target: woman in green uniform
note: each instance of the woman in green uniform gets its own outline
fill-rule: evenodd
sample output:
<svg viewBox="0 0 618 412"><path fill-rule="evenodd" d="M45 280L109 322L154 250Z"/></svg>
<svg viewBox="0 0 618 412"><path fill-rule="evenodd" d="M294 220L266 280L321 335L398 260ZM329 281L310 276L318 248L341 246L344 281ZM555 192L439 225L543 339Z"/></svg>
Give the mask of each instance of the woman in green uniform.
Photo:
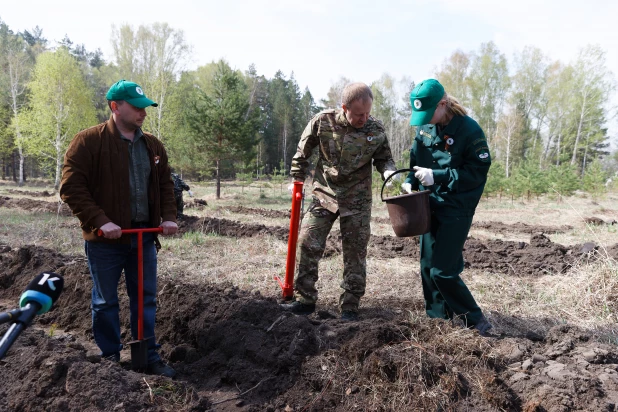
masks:
<svg viewBox="0 0 618 412"><path fill-rule="evenodd" d="M482 194L491 162L490 154L484 133L476 121L467 116L467 112L456 99L446 93L442 85L435 79L428 79L417 85L410 94L412 109L410 125L419 127L410 152L410 173L401 187L409 194L413 189L430 190L431 230L420 238L421 274L426 311L429 317L447 319L460 318L466 326L477 328L482 335L486 335L491 326L484 316L469 290L460 277L464 268L463 247L472 223L474 213Z"/></svg>

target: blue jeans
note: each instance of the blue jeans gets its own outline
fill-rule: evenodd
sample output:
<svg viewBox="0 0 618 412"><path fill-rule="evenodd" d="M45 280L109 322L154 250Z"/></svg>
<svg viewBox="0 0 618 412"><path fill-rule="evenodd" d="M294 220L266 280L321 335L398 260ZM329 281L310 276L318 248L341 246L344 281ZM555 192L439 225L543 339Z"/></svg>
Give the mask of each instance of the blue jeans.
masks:
<svg viewBox="0 0 618 412"><path fill-rule="evenodd" d="M123 269L130 305L131 332L134 341L138 339L138 288L137 235L131 235L131 244L109 244L98 242L85 241L85 250L91 275L93 282L91 306L92 310L92 326L94 338L104 357L110 356L119 359L119 353L121 349L118 290L118 286ZM154 363L160 359L155 338L156 297L157 289L157 256L153 233L143 233L143 335L144 339L148 338L148 363Z"/></svg>

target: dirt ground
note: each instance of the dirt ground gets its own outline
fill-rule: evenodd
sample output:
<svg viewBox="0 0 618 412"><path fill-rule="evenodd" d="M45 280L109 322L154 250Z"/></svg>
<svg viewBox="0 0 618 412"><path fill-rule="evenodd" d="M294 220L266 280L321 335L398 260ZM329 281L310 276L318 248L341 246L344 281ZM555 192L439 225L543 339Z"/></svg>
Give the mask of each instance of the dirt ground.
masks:
<svg viewBox="0 0 618 412"><path fill-rule="evenodd" d="M369 411L373 410L538 411L617 411L618 402L618 347L593 340L589 332L572 325L556 325L545 334L508 332L486 338L446 321L410 316L411 308L418 312L424 307L421 297L382 302L367 300L363 305L359 322L341 322L336 307L321 307L318 312L305 318L280 311L276 296L265 296L229 285L189 285L169 279L159 283L157 334L163 358L179 372L175 380L132 372L126 353L119 364L101 359L93 343L89 305L91 284L85 257L66 255L36 245L16 248L6 245L0 248L0 311L12 309L29 282L39 273L51 270L65 277L64 293L51 311L36 318L35 324L23 333L0 363L0 410L17 411L61 410L66 411L186 411ZM618 243L604 249L592 242L568 246L553 243L546 234L569 230L569 226L508 225L495 222L474 222L486 230L529 233L530 242L468 239L464 252L466 268L487 269L510 276L532 277L547 274L568 273L573 264L595 260L606 255L618 260ZM220 218L187 216L179 223L181 234L197 230L237 238L269 235L287 243L288 228L242 223ZM404 256L418 259L418 238L371 236L369 254L378 260ZM56 203L0 197L0 207L65 213ZM340 234L334 230L328 240L326 256L341 254ZM237 207L236 212L267 216L268 210ZM128 340L129 318L126 310L121 312L123 337ZM120 285L121 307L129 305ZM286 218L286 212L272 211L271 217Z"/></svg>
<svg viewBox="0 0 618 412"><path fill-rule="evenodd" d="M38 212L57 213L63 216L71 216L72 212L67 205L61 202L51 202L40 200L31 199L26 197L18 198L14 198L6 196L0 196L0 207L13 208L18 208L34 212ZM19 192L22 194L28 194L25 192Z"/></svg>
<svg viewBox="0 0 618 412"><path fill-rule="evenodd" d="M553 233L568 230L568 226L556 227L542 226L536 227L524 224L508 225L498 222L483 222L478 225L484 228L495 228L499 232L504 232L506 228L513 227L512 231L520 231L526 233L533 233L529 243L508 241L498 239L486 241L469 238L464 247L464 260L467 268L488 269L514 275L537 275L549 273L563 273L576 262L588 261L603 257L598 245L592 242L579 245L564 246L553 242L542 233ZM242 223L226 219L188 216L179 223L180 232L197 231L204 231L232 237L252 237L267 234L271 235L283 241L288 241L288 228ZM369 244L369 255L384 259L402 257L419 258L418 237L406 238L399 238L392 236L380 236L372 235ZM324 256L326 257L341 253L341 234L334 228L327 240L327 244ZM606 249L609 256L618 260L618 243Z"/></svg>

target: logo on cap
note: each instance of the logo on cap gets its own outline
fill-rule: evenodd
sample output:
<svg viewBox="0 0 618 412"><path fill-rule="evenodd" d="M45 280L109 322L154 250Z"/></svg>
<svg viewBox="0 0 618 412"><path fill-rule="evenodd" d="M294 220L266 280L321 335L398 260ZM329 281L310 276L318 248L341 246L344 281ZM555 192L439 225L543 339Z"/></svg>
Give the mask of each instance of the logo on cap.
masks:
<svg viewBox="0 0 618 412"><path fill-rule="evenodd" d="M417 110L421 108L422 107L422 103L419 99L415 99L414 102L414 106Z"/></svg>
<svg viewBox="0 0 618 412"><path fill-rule="evenodd" d="M135 91L136 89L136 91L139 95L143 95L144 94L142 89L140 88L142 87L136 87Z"/></svg>

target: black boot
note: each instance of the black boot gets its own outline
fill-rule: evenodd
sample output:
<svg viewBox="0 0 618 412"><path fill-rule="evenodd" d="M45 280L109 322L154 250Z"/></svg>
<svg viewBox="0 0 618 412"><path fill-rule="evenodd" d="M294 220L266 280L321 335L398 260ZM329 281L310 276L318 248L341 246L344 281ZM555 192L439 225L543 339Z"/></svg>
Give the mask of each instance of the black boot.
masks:
<svg viewBox="0 0 618 412"><path fill-rule="evenodd" d="M357 321L358 319L358 313L354 311L348 310L343 310L341 313L341 319L347 321Z"/></svg>
<svg viewBox="0 0 618 412"><path fill-rule="evenodd" d="M474 329L478 330L480 335L485 337L490 336L491 336L490 329L492 329L492 325L489 322L485 317L484 314L479 321L474 325Z"/></svg>
<svg viewBox="0 0 618 412"><path fill-rule="evenodd" d="M157 375L172 378L176 375L176 371L161 360L156 361L156 362L148 364L146 372L152 375Z"/></svg>
<svg viewBox="0 0 618 412"><path fill-rule="evenodd" d="M288 311L296 314L303 315L309 315L315 311L315 304L305 304L298 301L294 301L287 304L279 304L284 311Z"/></svg>

